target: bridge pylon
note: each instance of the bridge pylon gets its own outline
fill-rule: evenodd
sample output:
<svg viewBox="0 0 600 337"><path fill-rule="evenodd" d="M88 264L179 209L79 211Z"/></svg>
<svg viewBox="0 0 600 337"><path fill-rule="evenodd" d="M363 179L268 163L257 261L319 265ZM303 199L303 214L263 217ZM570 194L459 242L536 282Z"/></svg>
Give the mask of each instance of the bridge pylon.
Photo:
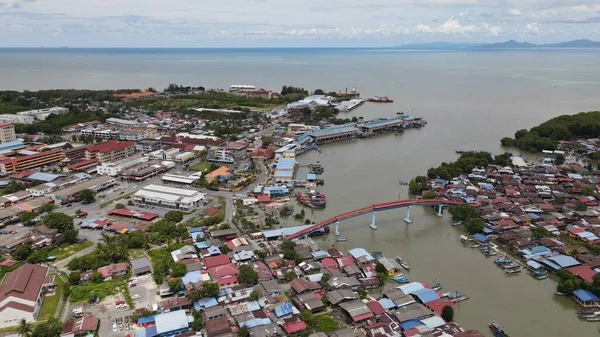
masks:
<svg viewBox="0 0 600 337"><path fill-rule="evenodd" d="M411 215L412 206L408 206L407 209L406 217L404 218L404 222L408 224L413 223Z"/></svg>

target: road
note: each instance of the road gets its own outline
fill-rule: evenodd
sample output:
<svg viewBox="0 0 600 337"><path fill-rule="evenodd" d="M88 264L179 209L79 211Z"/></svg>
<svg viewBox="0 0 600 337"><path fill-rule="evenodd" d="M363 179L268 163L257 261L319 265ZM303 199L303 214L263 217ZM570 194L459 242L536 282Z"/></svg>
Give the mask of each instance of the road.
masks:
<svg viewBox="0 0 600 337"><path fill-rule="evenodd" d="M54 265L56 269L62 270L68 272L66 266L69 262L75 258L85 255L91 252L96 249L96 243L93 244L93 245L82 250L64 259L59 261Z"/></svg>

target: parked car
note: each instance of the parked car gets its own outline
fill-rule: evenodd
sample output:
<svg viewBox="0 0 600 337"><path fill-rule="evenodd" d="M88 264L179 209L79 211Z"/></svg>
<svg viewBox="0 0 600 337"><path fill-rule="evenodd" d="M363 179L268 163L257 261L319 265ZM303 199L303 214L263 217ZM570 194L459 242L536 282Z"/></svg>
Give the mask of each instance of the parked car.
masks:
<svg viewBox="0 0 600 337"><path fill-rule="evenodd" d="M140 295L139 297L139 294L136 294L132 296L132 299L139 299ZM126 320L127 322L127 317Z"/></svg>

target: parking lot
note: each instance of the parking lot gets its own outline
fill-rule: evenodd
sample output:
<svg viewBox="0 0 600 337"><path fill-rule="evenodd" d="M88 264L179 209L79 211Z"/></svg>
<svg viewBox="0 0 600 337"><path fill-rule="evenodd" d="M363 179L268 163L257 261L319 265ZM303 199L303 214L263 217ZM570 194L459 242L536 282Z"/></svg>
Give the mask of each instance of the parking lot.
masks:
<svg viewBox="0 0 600 337"><path fill-rule="evenodd" d="M124 308L117 308L116 303L123 299L111 296L106 298L101 302L97 304L83 304L83 312L99 318L100 319L99 336L112 336L123 337L129 334L134 336L133 329L129 321L129 318L132 312L126 305ZM113 319L116 323L116 331L113 331ZM122 322L122 324L118 324L119 318ZM128 323L125 322L127 316Z"/></svg>
<svg viewBox="0 0 600 337"><path fill-rule="evenodd" d="M158 290L153 280L151 275L144 275L142 276L135 277L137 284L134 286L130 287L130 294L132 297L136 309L145 308L151 309L152 304L160 301L160 297L156 294Z"/></svg>

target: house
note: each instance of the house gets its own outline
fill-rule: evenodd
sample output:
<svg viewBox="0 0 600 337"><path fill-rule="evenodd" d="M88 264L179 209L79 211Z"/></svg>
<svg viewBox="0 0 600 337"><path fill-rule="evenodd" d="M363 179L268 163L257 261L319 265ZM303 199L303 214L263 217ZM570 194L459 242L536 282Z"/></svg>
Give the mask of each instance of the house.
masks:
<svg viewBox="0 0 600 337"><path fill-rule="evenodd" d="M402 268L399 264L399 263L394 260L384 257L382 257L378 259L378 261L386 270L387 275L390 276L394 276L402 274Z"/></svg>
<svg viewBox="0 0 600 337"><path fill-rule="evenodd" d="M355 292L351 290L347 289L341 289L337 290L329 291L327 295L329 300L332 305L336 305L340 303L345 301L349 301L359 299L359 295Z"/></svg>
<svg viewBox="0 0 600 337"><path fill-rule="evenodd" d="M257 290L259 291L260 295L264 296L269 295L269 296L280 295L283 293L281 286L277 281L273 280L267 280L265 281L259 281L258 285L257 286Z"/></svg>
<svg viewBox="0 0 600 337"><path fill-rule="evenodd" d="M374 316L373 312L370 309L367 305L360 300L353 300L353 301L341 303L340 306L346 313L350 318L354 324L358 324L363 323L370 318Z"/></svg>
<svg viewBox="0 0 600 337"><path fill-rule="evenodd" d="M318 283L306 280L307 279L300 278L296 278L298 279L295 279L291 282L289 284L295 294L299 294L303 293L307 291L313 291L321 289L321 287Z"/></svg>
<svg viewBox="0 0 600 337"><path fill-rule="evenodd" d="M47 238L54 239L57 234L58 234L58 230L49 228L48 227L44 225L40 225L32 228L31 231L32 234L40 236L43 236Z"/></svg>
<svg viewBox="0 0 600 337"><path fill-rule="evenodd" d="M231 333L236 331L237 329L234 324L229 317L220 317L222 318L215 319L205 322L206 337L215 337Z"/></svg>
<svg viewBox="0 0 600 337"><path fill-rule="evenodd" d="M325 305L322 300L322 295L317 293L309 292L307 293L301 294L295 297L294 296L294 300L301 309L305 309L314 312L324 309Z"/></svg>
<svg viewBox="0 0 600 337"><path fill-rule="evenodd" d="M113 278L111 277L121 276L126 274L129 267L129 264L125 263L117 263L115 264L111 264L97 269L97 272L101 274L103 278L104 281L110 280Z"/></svg>
<svg viewBox="0 0 600 337"><path fill-rule="evenodd" d="M298 318L297 317L293 317L293 318L284 319L284 321L283 328L288 335L290 335L298 333L306 329L307 327L306 323Z"/></svg>
<svg viewBox="0 0 600 337"><path fill-rule="evenodd" d="M6 275L0 287L0 327L5 327L17 325L20 319L24 319L27 321L35 321L44 298L44 295L53 288L53 277L48 277L48 268L27 263Z"/></svg>
<svg viewBox="0 0 600 337"><path fill-rule="evenodd" d="M206 322L212 320L217 319L228 316L228 310L221 306L216 306L211 308L204 310L203 316L204 322Z"/></svg>
<svg viewBox="0 0 600 337"><path fill-rule="evenodd" d="M226 265L231 263L231 261L227 255L218 255L216 256L212 256L204 258L204 263L205 267L209 268L217 266Z"/></svg>
<svg viewBox="0 0 600 337"><path fill-rule="evenodd" d="M353 277L332 277L328 282L328 286L329 286L334 289L350 289L354 290L358 289L361 285L360 281L357 279Z"/></svg>
<svg viewBox="0 0 600 337"><path fill-rule="evenodd" d="M138 276L151 273L151 268L150 263L147 257L139 257L141 258L130 259L130 262L132 270L134 275Z"/></svg>
<svg viewBox="0 0 600 337"><path fill-rule="evenodd" d="M168 298L164 300L160 303L159 311L164 312L168 312L180 310L186 310L191 309L192 305L191 300L186 297L175 297L173 298Z"/></svg>
<svg viewBox="0 0 600 337"><path fill-rule="evenodd" d="M95 317L91 316L83 316L74 320L67 321L63 326L61 336L71 336L75 337L86 336L89 334L94 335L98 328L99 323L99 319Z"/></svg>

